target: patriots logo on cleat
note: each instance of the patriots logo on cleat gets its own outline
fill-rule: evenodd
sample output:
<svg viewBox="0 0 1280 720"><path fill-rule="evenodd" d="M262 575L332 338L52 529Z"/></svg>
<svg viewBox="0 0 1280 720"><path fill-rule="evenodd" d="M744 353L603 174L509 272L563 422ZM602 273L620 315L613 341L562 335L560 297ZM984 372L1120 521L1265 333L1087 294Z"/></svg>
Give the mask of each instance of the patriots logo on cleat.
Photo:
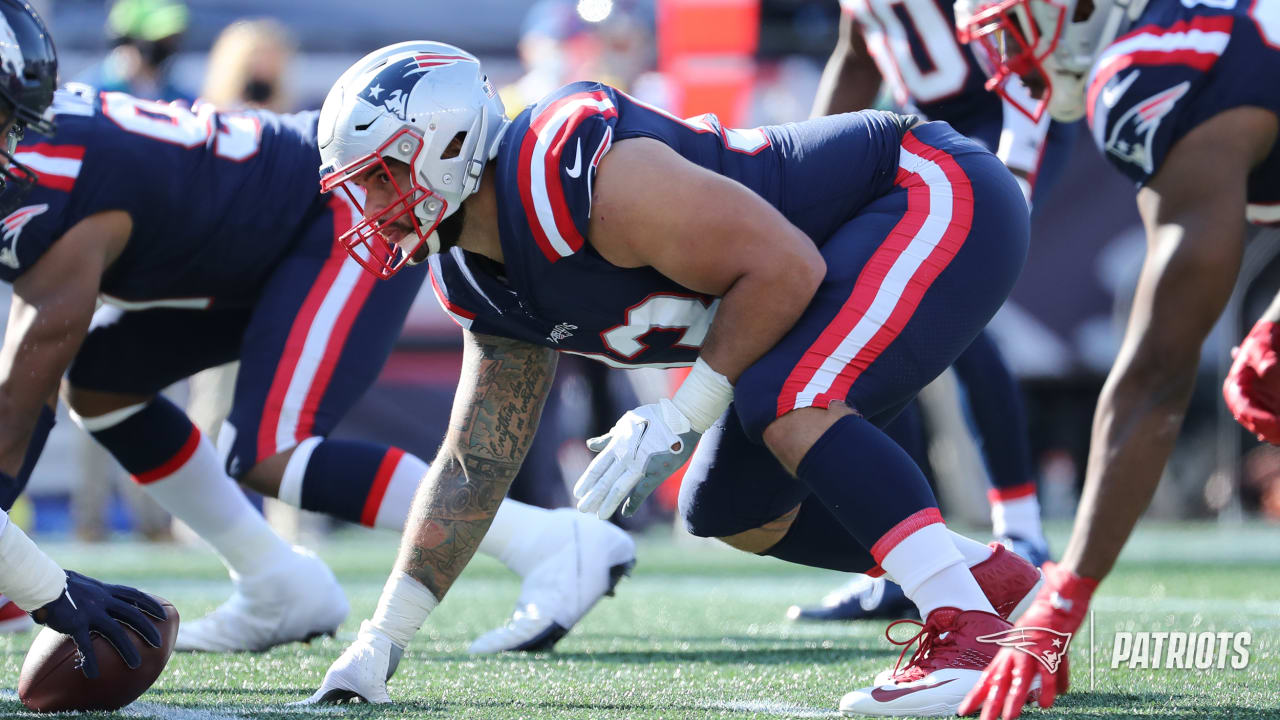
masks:
<svg viewBox="0 0 1280 720"><path fill-rule="evenodd" d="M1056 673L1067 650L1072 634L1060 632L1051 628L1033 627L1016 627L1003 631L977 637L976 641L994 644L1016 650L1032 656L1051 673Z"/></svg>

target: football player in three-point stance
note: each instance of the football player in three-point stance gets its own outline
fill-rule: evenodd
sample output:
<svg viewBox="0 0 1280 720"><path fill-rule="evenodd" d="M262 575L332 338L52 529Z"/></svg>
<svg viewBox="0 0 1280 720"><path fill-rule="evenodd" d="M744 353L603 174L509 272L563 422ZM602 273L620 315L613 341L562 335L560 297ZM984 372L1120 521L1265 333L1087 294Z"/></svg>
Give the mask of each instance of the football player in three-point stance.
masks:
<svg viewBox="0 0 1280 720"><path fill-rule="evenodd" d="M1048 116L1035 123L1010 104L985 90L986 76L971 50L957 41L951 0L841 0L840 36L822 76L812 114L825 115L870 107L883 83L897 103L933 120L941 120L994 152L1016 176L1028 200L1043 198L1061 171L1075 136L1075 126L1051 123ZM953 370L964 387L992 484L988 492L994 536L1038 566L1049 558L1042 530L1029 441L1019 388L991 337L984 331L957 360ZM882 578L860 578L827 595L820 606L790 608L788 616L799 619L855 619L873 617L900 617L913 609L896 586ZM886 429L890 436L903 441L906 448L918 445L918 428L904 417Z"/></svg>
<svg viewBox="0 0 1280 720"><path fill-rule="evenodd" d="M156 501L210 543L233 574L235 595L207 617L180 626L178 648L205 651L257 650L335 630L348 614L347 599L320 559L290 547L270 528L231 479L300 507L371 526L401 529L426 463L395 447L326 437L378 375L425 275L425 267L379 284L333 243L352 223L356 212L345 197L322 195L317 184L316 113L218 112L207 105L189 109L81 87L54 94L50 124L33 125L12 156L29 170L0 195L10 206L1 221L0 278L14 285L14 304L0 359L0 467L5 473L5 495L17 495L52 423L51 403L65 369L64 396L76 420L123 465ZM601 520L505 502L483 549L525 578L517 615L477 650L544 648L554 644L613 584L634 559L634 544L626 534ZM236 358L242 361L230 415L219 436L219 451L160 390L177 380Z"/></svg>
<svg viewBox="0 0 1280 720"><path fill-rule="evenodd" d="M1041 88L1040 97L1024 107L1033 118L1044 112L1067 122L1086 115L1093 139L1110 162L1138 185L1137 204L1146 228L1148 246L1123 342L1098 402L1085 485L1072 536L1060 562L1047 568L1044 589L1019 624L1073 634L1080 626L1096 586L1110 570L1136 522L1149 503L1178 434L1194 382L1202 344L1231 295L1242 258L1247 222L1280 222L1280 3L1275 0L1225 0L1203 3L1168 0L1005 0L996 4L967 0L955 6L960 34L990 61L997 91L1016 75ZM1002 650L961 709L967 713L984 705L982 718L1016 717L1037 683L1042 707L1068 686L1067 662L1051 674L1027 652ZM1225 388L1229 404L1248 423L1272 404L1274 385L1252 382L1274 364L1274 340L1269 326L1279 318L1273 308L1246 341Z"/></svg>
<svg viewBox="0 0 1280 720"><path fill-rule="evenodd" d="M581 354L614 366L693 366L674 397L627 412L608 433L587 443L599 453L575 487L579 509L606 517L633 509L697 448L681 509L694 532L723 538L737 547L799 563L892 576L923 613L922 648L901 673L896 709L955 708L994 652L975 638L1011 627L1005 618L1032 597L1040 575L1025 559L948 532L920 469L879 429L970 344L1005 299L1025 259L1028 225L1025 201L1014 178L995 156L945 125L873 110L750 130L724 128L711 114L684 121L601 84L571 83L509 120L475 57L447 44L414 41L377 50L351 67L333 87L321 112L319 134L325 188L362 198L364 219L341 239L354 257L380 278L427 266L442 305L464 329L465 359L449 432L414 500L397 563L375 611L309 702L390 701L386 686L411 638L466 566L529 447L560 351Z"/></svg>
<svg viewBox="0 0 1280 720"><path fill-rule="evenodd" d="M34 456L0 465L0 593L0 605L7 630L26 629L33 620L72 637L83 656L82 669L89 678L97 675L98 662L89 633L97 632L108 640L131 668L139 666L139 651L122 626L132 627L139 636L157 648L162 641L158 630L146 615L163 620L165 612L153 598L133 588L108 584L62 568L41 551L7 514L34 465ZM0 0L0 137L5 141L0 151L0 198L11 197L10 191L31 181L31 171L14 160L15 145L27 130L46 131L50 128L45 113L53 99L57 73L57 56L44 22L29 5L12 0ZM32 317L15 314L9 325L32 321ZM42 408L40 424L51 424L53 415ZM11 409L6 398L0 398L0 413ZM0 422L9 423L14 417L1 413ZM0 389L10 387L7 379L0 381ZM0 264L8 257L0 252Z"/></svg>

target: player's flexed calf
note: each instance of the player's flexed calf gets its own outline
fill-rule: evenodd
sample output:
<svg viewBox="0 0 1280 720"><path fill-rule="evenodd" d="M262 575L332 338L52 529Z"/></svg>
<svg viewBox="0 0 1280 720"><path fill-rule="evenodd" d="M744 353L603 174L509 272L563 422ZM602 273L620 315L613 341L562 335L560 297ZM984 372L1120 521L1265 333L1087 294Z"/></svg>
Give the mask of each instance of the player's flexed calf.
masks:
<svg viewBox="0 0 1280 720"><path fill-rule="evenodd" d="M956 358L1006 298L1024 260L1028 231L1025 204L1015 181L995 157L942 124L871 111L749 131L723 128L713 115L683 121L600 84L569 84L507 123L476 59L452 46L421 42L384 47L345 72L325 102L320 128L326 187L365 189L364 221L343 239L356 259L384 278L409 263L428 261L440 301L466 331L466 359L449 434L415 501L394 574L355 644L333 665L315 699L389 700L384 683L405 645L468 561L529 446L555 365L555 350L587 355L614 366L694 366L675 397L631 411L591 446L601 453L576 488L581 508L608 517L624 502L631 509L691 454L701 434L719 421L726 425L701 453L741 445L756 462L728 503L705 500L702 514L764 531L786 524L761 550L800 563L839 553L852 571L881 569L899 581L927 619L924 642L933 649L899 673L911 699L888 710L955 709L991 654L973 638L1008 628L967 566L991 558L991 550L946 531L925 478L879 427Z"/></svg>

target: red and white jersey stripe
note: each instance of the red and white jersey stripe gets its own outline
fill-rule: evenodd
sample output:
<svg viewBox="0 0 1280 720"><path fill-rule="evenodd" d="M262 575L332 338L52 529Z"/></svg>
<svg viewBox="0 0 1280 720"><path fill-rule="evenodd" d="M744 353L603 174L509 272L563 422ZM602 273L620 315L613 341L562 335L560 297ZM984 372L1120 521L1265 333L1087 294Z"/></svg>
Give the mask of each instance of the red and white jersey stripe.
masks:
<svg viewBox="0 0 1280 720"><path fill-rule="evenodd" d="M14 156L16 160L36 172L39 184L52 189L67 192L71 191L82 167L85 151L83 146L41 143L21 148Z"/></svg>
<svg viewBox="0 0 1280 720"><path fill-rule="evenodd" d="M1105 112L1112 103L1097 103L1098 97L1110 79L1126 68L1136 65L1187 65L1203 72L1211 68L1225 50L1230 40L1235 18L1229 15L1197 16L1188 21L1177 22L1167 27L1153 26L1140 27L1119 38L1104 50L1095 63L1088 82L1087 107L1088 121L1095 134L1095 139L1102 136L1106 128ZM1104 114L1095 118L1095 108L1100 109Z"/></svg>
<svg viewBox="0 0 1280 720"><path fill-rule="evenodd" d="M586 148L588 167L584 169L582 139L578 134L579 127L591 116L617 117L617 108L604 91L574 93L559 99L544 108L532 119L520 149L518 175L520 194L535 239L547 259L552 262L576 253L585 243L583 234L575 224L567 202L564 184L587 177L583 181L589 183L596 167L611 143L611 132L603 131L606 137L595 146Z"/></svg>

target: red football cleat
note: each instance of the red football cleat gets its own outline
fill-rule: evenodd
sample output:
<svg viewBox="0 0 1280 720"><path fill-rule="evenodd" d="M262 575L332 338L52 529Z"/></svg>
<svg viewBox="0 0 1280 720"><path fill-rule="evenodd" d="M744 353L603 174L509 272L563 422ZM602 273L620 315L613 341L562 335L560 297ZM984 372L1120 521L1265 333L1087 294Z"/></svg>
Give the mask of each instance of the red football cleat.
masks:
<svg viewBox="0 0 1280 720"><path fill-rule="evenodd" d="M1000 544L994 542L989 544L993 551L990 557L970 568L971 573L999 616L1014 623L1030 606L1043 581L1043 573L1027 560Z"/></svg>
<svg viewBox="0 0 1280 720"><path fill-rule="evenodd" d="M30 615L4 596L0 594L0 633L7 634L24 632L32 628L35 624Z"/></svg>
<svg viewBox="0 0 1280 720"><path fill-rule="evenodd" d="M980 641L979 637L998 634L1013 627L1007 620L984 611L962 611L949 606L933 610L915 637L903 642L888 639L895 644L905 645L902 656L912 643L919 643L909 661L898 669L889 682L851 692L845 695L840 704L841 713L847 715L901 716L953 716L969 691L976 685L983 671L1001 647L997 643ZM909 619L891 623L890 628L899 623L915 623Z"/></svg>

